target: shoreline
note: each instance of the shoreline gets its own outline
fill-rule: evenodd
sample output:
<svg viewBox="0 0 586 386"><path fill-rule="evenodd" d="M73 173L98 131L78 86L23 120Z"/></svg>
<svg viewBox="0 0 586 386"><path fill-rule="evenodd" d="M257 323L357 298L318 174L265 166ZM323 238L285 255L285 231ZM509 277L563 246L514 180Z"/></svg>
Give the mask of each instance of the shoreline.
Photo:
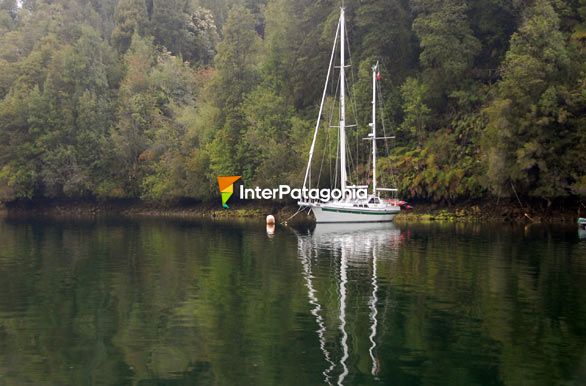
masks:
<svg viewBox="0 0 586 386"><path fill-rule="evenodd" d="M275 215L279 224L286 221L298 211L298 207L293 203L279 202L233 202L228 209L223 209L217 202L197 202L168 204L143 202L139 200L117 201L73 201L16 202L0 205L0 216L5 217L100 217L109 216L225 220L246 219L263 220L269 214ZM522 207L514 202L496 203L488 201L447 205L425 203L415 204L414 209L401 212L395 219L396 223L417 222L479 222L502 223L519 223L523 224L538 223L564 224L575 223L579 215L578 207L574 205L549 208ZM312 217L304 211L295 216L289 223L312 222Z"/></svg>

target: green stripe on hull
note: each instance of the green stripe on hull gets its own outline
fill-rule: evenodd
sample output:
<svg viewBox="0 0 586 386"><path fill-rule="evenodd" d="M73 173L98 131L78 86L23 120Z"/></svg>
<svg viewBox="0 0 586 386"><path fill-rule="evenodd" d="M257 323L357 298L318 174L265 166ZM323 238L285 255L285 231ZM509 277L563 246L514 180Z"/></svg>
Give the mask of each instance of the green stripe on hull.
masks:
<svg viewBox="0 0 586 386"><path fill-rule="evenodd" d="M392 215L396 213L388 212L370 212L357 210L345 209L334 209L326 208L322 207L321 209L324 211L342 213L360 214L371 215Z"/></svg>

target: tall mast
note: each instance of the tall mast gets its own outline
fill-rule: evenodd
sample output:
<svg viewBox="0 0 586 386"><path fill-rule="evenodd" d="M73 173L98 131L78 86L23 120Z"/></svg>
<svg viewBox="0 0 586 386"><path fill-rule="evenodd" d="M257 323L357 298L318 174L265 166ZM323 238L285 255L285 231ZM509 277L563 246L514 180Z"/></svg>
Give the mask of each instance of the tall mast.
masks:
<svg viewBox="0 0 586 386"><path fill-rule="evenodd" d="M341 7L340 28L340 119L339 130L340 152L341 188L342 192L345 192L347 183L346 152L345 113L345 94L346 90L345 81L345 42L346 40L345 35L346 31L345 24L345 9Z"/></svg>
<svg viewBox="0 0 586 386"><path fill-rule="evenodd" d="M373 65L372 78L373 95L372 104L372 124L371 122L372 130L372 146L373 168L373 195L376 195L377 191L377 184L376 165L377 167L376 158L377 151L376 140L377 140L376 135L376 85L378 66L378 62L374 67Z"/></svg>

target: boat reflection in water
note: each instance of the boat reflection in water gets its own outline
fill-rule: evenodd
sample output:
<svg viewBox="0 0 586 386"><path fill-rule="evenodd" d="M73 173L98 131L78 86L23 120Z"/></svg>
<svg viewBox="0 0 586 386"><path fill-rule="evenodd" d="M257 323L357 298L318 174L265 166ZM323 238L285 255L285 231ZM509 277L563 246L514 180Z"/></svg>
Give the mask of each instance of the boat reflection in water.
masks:
<svg viewBox="0 0 586 386"><path fill-rule="evenodd" d="M360 325L359 309L363 306L368 307L368 316L369 332L360 336L352 336L352 342L362 339L368 339L368 354L370 358L370 374L376 378L379 372L380 361L377 357L377 344L379 285L377 266L380 258L393 259L397 257L401 239L401 231L391 223L371 224L318 224L312 234L298 236L298 249L312 314L316 321L319 343L326 365L323 372L325 384L343 385L349 373L348 362L350 355L361 353L351 353L348 342L349 338L349 331L356 332L356 328L348 329L350 319ZM337 291L336 305L332 307L331 293L334 284ZM314 271L324 268L324 264L328 264L325 276ZM336 313L337 320L331 320ZM360 299L356 303L354 297ZM354 298L349 303L349 297ZM354 342L352 348L357 346ZM325 320L328 315L330 320Z"/></svg>

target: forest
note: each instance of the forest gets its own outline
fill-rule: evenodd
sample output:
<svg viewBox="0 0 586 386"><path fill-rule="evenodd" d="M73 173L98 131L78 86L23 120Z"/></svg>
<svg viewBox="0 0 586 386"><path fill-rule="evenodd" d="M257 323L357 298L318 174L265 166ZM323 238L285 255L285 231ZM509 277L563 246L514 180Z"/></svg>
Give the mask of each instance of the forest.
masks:
<svg viewBox="0 0 586 386"><path fill-rule="evenodd" d="M185 199L206 201L217 196L216 175L241 175L246 184L269 187L278 184L301 185L318 109L341 1L319 0L0 0L0 202L43 199L137 199L167 203ZM386 127L396 138L387 152L380 151L379 172L384 183L396 185L406 199L450 203L467 200L518 196L550 203L554 199L586 197L586 0L345 0L349 42L351 47L357 135L367 131L370 111L370 68L377 60L381 62ZM367 174L367 159L357 158L357 173Z"/></svg>

